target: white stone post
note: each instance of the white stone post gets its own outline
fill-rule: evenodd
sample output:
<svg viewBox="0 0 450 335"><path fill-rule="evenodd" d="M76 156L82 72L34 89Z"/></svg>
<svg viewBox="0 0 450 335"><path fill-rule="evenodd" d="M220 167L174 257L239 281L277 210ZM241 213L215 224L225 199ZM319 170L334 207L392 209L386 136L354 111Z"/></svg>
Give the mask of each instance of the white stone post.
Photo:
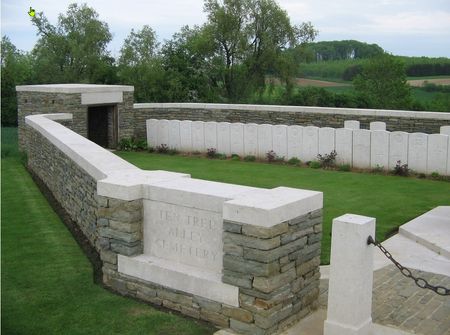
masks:
<svg viewBox="0 0 450 335"><path fill-rule="evenodd" d="M367 244L368 235L375 237L375 218L349 214L333 219L329 286L327 320L324 325L324 335L367 335L371 334L372 324L371 312L372 302L373 270L373 246Z"/></svg>

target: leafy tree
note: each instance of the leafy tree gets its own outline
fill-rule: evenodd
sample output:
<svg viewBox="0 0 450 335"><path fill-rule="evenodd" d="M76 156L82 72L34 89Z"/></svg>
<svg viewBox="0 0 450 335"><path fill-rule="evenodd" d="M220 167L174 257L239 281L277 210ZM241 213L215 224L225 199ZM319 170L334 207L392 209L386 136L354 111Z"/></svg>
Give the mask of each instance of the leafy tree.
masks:
<svg viewBox="0 0 450 335"><path fill-rule="evenodd" d="M211 31L202 27L196 26L192 27L184 26L181 31L175 34L172 39L164 44L161 50L163 66L165 73L166 94L165 101L194 101L216 102L220 100L220 96L221 84L224 80L221 76L222 62L215 54L216 43L214 39L211 35Z"/></svg>
<svg viewBox="0 0 450 335"><path fill-rule="evenodd" d="M160 92L161 82L164 77L164 73L158 51L159 45L155 31L146 24L142 29L136 32L132 30L125 40L121 50L118 62L118 77L122 83L134 85L135 89L135 99L140 102L144 101L148 102L160 100Z"/></svg>
<svg viewBox="0 0 450 335"><path fill-rule="evenodd" d="M363 66L362 74L357 75L353 82L356 91L361 99L367 102L368 108L397 109L406 109L410 108L412 100L410 87L407 82L404 63L396 57L385 54L372 59Z"/></svg>
<svg viewBox="0 0 450 335"><path fill-rule="evenodd" d="M19 51L11 42L8 37L3 36L1 42L1 124L4 126L17 126L17 103L15 85L29 84L31 79L32 67L31 60L28 54L25 54Z"/></svg>
<svg viewBox="0 0 450 335"><path fill-rule="evenodd" d="M358 59L371 58L383 54L384 50L376 44L369 44L354 40L343 40L341 41L323 41L309 44L308 49L314 54L317 61L339 60L350 59Z"/></svg>
<svg viewBox="0 0 450 335"><path fill-rule="evenodd" d="M39 39L33 50L33 55L35 59L36 81L41 82L76 82L111 83L115 81L115 76L113 66L114 60L109 54L106 48L112 37L107 24L99 20L96 11L85 4L79 5L75 3L69 5L66 15L59 14L57 26L51 24L42 12L33 16L32 21L38 31Z"/></svg>
<svg viewBox="0 0 450 335"><path fill-rule="evenodd" d="M286 12L273 0L206 0L204 9L209 17L204 29L208 30L216 43L216 55L222 59L222 70L226 98L232 101L239 100L255 89L263 89L265 85L265 76L269 73L285 76L293 66L293 57L283 56L282 52L288 48L314 39L317 33L310 23L304 23L298 26L293 26Z"/></svg>

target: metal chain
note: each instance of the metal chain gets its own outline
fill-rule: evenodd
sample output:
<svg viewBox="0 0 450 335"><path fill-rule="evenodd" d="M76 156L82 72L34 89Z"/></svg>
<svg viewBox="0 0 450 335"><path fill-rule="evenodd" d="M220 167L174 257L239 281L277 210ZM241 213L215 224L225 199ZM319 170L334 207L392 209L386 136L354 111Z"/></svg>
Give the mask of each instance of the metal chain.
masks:
<svg viewBox="0 0 450 335"><path fill-rule="evenodd" d="M374 240L371 235L369 236L367 242L368 245L372 244L379 248L382 252L400 271L405 277L413 279L416 285L421 288L431 290L440 295L445 296L450 295L450 289L446 288L442 286L434 286L430 284L423 278L414 276L411 271L407 268L403 266L397 261L393 258L392 254L383 247L379 242Z"/></svg>

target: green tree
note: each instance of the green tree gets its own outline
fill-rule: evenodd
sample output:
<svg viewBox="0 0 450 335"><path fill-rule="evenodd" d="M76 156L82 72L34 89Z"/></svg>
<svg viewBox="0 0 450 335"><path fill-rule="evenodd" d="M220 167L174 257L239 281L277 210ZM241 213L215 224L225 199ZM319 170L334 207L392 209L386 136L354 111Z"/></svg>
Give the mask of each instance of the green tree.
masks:
<svg viewBox="0 0 450 335"><path fill-rule="evenodd" d="M315 38L317 32L310 23L304 23L298 26L292 25L286 12L273 0L206 0L204 9L208 16L208 20L204 28L210 31L210 35L216 43L216 55L222 59L222 67L225 95L229 100L234 101L241 99L256 89L262 91L265 86L265 77L268 73L285 76L293 67L293 57L283 56L283 51L290 47L294 47L299 44L311 41Z"/></svg>
<svg viewBox="0 0 450 335"><path fill-rule="evenodd" d="M120 56L118 62L118 76L121 83L135 86L135 95L136 101L144 102L161 101L161 83L164 77L164 73L158 51L159 45L155 31L146 24L141 30L137 31L132 30L125 40L120 52Z"/></svg>
<svg viewBox="0 0 450 335"><path fill-rule="evenodd" d="M362 73L356 76L353 82L356 91L360 98L367 103L368 108L397 109L409 109L412 102L410 86L407 83L404 63L397 58L387 54L373 58L363 66Z"/></svg>
<svg viewBox="0 0 450 335"><path fill-rule="evenodd" d="M4 126L17 126L17 102L15 85L18 85L31 83L32 66L30 56L18 50L11 42L8 37L3 36L1 42L1 124Z"/></svg>
<svg viewBox="0 0 450 335"><path fill-rule="evenodd" d="M164 44L161 50L163 66L165 73L165 101L189 101L194 102L198 101L211 102L216 102L221 100L220 95L223 81L222 74L222 60L215 55L216 43L214 39L211 35L211 31L202 27L196 26L192 27L184 26L181 31L175 34L172 38Z"/></svg>
<svg viewBox="0 0 450 335"><path fill-rule="evenodd" d="M107 23L100 21L96 12L85 4L79 5L75 3L69 5L65 15L59 14L57 26L51 24L42 12L35 15L32 20L38 31L39 39L32 52L35 59L36 82L76 82L111 83L115 81L115 71L113 67L114 60L109 54L106 47L112 38Z"/></svg>

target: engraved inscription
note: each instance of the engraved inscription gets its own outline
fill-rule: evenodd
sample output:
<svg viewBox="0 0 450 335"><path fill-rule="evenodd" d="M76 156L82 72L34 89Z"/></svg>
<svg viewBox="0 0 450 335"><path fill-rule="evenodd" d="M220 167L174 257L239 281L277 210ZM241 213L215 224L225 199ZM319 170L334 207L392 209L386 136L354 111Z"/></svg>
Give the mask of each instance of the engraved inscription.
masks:
<svg viewBox="0 0 450 335"><path fill-rule="evenodd" d="M170 260L211 270L217 271L221 271L222 265L222 224L221 215L217 213L181 206L151 201L146 201L145 210L151 210L150 220L144 225L144 253Z"/></svg>

